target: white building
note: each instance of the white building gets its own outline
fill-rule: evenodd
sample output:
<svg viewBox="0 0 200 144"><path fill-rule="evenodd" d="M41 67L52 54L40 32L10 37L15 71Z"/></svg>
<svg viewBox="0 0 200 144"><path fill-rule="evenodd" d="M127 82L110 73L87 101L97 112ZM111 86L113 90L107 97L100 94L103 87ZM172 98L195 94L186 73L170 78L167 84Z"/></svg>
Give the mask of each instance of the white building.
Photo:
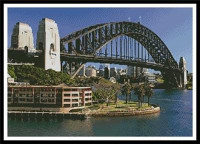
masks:
<svg viewBox="0 0 200 144"><path fill-rule="evenodd" d="M89 65L86 69L86 76L91 77L96 77L96 73L97 75L96 70L94 67L90 66Z"/></svg>

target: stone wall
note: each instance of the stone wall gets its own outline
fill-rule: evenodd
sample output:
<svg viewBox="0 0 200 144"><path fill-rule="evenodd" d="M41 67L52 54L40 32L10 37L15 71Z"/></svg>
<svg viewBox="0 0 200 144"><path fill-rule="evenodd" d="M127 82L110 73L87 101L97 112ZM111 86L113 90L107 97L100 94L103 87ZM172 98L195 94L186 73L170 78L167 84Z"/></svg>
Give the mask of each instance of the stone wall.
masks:
<svg viewBox="0 0 200 144"><path fill-rule="evenodd" d="M37 35L37 44L36 48L39 50L41 50L44 52L43 55L44 59L43 60L45 70L50 69L52 69L56 71L61 71L60 56L60 38L57 25L53 20L46 18L44 18L40 21L39 26L39 27Z"/></svg>
<svg viewBox="0 0 200 144"><path fill-rule="evenodd" d="M32 29L29 25L24 23L19 22L14 26L12 35L11 40L11 48L20 49L27 49L28 47L28 50L34 49L33 36Z"/></svg>

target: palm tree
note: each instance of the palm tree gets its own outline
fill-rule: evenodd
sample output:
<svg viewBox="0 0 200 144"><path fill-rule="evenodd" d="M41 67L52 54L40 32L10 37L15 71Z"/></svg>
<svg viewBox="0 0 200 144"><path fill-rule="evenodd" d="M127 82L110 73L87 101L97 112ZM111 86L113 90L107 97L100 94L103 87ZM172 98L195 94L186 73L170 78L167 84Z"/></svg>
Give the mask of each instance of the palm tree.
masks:
<svg viewBox="0 0 200 144"><path fill-rule="evenodd" d="M148 98L148 105L149 107L149 102L150 98L153 94L153 90L152 89L149 85L145 85L145 94Z"/></svg>
<svg viewBox="0 0 200 144"><path fill-rule="evenodd" d="M144 85L139 85L135 87L134 88L134 94L138 96L138 103L139 105L138 104L139 108L142 107L142 98L144 97L145 93Z"/></svg>
<svg viewBox="0 0 200 144"><path fill-rule="evenodd" d="M126 104L128 104L128 94L129 96L131 92L131 88L132 89L130 84L128 83L126 83L122 86L121 93L126 96Z"/></svg>

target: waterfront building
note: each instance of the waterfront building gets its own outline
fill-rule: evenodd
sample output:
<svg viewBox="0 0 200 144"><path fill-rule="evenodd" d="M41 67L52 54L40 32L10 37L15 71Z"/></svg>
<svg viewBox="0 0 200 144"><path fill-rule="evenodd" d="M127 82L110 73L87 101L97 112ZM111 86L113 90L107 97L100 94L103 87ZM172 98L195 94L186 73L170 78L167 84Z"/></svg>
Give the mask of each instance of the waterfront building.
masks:
<svg viewBox="0 0 200 144"><path fill-rule="evenodd" d="M87 106L92 104L92 92L91 87L70 87L63 84L55 86L38 86L34 85L24 86L16 86L18 85L8 87L8 101L9 107L26 107L24 106L31 107L48 107L67 108L82 107Z"/></svg>
<svg viewBox="0 0 200 144"><path fill-rule="evenodd" d="M96 77L96 73L97 75L95 67L89 66L87 67L85 73L86 71L86 76L91 77Z"/></svg>

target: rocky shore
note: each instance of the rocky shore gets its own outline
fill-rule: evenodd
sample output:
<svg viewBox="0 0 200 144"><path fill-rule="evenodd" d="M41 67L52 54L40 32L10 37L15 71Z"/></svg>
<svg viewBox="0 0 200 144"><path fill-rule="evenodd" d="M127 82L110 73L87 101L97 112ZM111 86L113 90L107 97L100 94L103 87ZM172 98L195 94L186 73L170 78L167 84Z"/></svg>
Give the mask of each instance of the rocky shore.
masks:
<svg viewBox="0 0 200 144"><path fill-rule="evenodd" d="M160 107L155 107L151 106L153 107L141 110L130 110L114 111L106 111L96 110L92 110L87 112L87 116L97 117L106 116L126 116L139 115L143 115L156 113L160 112Z"/></svg>

